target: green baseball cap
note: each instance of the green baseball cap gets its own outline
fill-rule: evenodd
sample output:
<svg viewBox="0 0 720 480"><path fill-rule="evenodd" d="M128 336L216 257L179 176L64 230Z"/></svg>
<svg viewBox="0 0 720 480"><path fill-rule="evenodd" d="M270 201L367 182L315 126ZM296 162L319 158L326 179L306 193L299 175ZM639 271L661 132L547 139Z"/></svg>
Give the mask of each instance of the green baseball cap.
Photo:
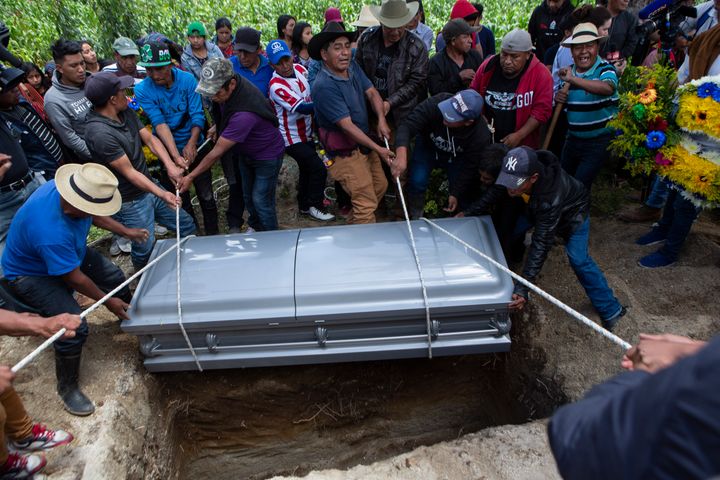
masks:
<svg viewBox="0 0 720 480"><path fill-rule="evenodd" d="M138 64L143 67L160 67L170 65L172 61L169 48L167 44L159 42L149 42L141 46L140 53L140 60Z"/></svg>
<svg viewBox="0 0 720 480"><path fill-rule="evenodd" d="M206 61L201 72L201 77L195 91L202 96L207 97L211 97L215 95L227 81L234 77L235 73L231 62L224 58L213 58Z"/></svg>
<svg viewBox="0 0 720 480"><path fill-rule="evenodd" d="M207 36L207 33L204 24L196 21L189 24L187 30L187 36L197 35L205 37Z"/></svg>

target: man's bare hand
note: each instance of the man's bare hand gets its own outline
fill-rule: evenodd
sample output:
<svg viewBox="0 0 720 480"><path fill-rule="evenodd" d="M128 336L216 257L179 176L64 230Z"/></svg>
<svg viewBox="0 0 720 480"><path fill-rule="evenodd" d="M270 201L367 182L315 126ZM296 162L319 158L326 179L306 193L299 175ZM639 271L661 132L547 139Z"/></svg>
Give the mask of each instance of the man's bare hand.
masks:
<svg viewBox="0 0 720 480"><path fill-rule="evenodd" d="M383 112L385 116L387 116L391 109L391 107L390 103L386 100L384 101L383 102Z"/></svg>
<svg viewBox="0 0 720 480"><path fill-rule="evenodd" d="M640 334L640 341L626 352L621 362L622 367L631 370L640 370L654 373L673 364L684 357L692 355L705 346L706 342L698 341L677 335L667 334L658 335Z"/></svg>
<svg viewBox="0 0 720 480"><path fill-rule="evenodd" d="M386 148L382 147L380 147L377 151L377 152L381 159L382 160L388 165L392 167L395 158L395 154L390 150Z"/></svg>
<svg viewBox="0 0 720 480"><path fill-rule="evenodd" d="M12 371L10 367L5 365L0 365L0 394L4 393L8 389L12 387L12 383L15 377L15 375Z"/></svg>
<svg viewBox="0 0 720 480"><path fill-rule="evenodd" d="M120 299L116 297L112 297L103 304L114 314L121 320L125 320L129 319L127 312L129 305Z"/></svg>
<svg viewBox="0 0 720 480"><path fill-rule="evenodd" d="M512 294L512 300L507 307L512 311L522 311L524 307L527 302L526 298L520 295L516 294Z"/></svg>
<svg viewBox="0 0 720 480"><path fill-rule="evenodd" d="M2 153L0 153L0 181L2 180L9 169L11 168L12 164L11 159L12 157L6 154Z"/></svg>
<svg viewBox="0 0 720 480"><path fill-rule="evenodd" d="M135 228L128 228L126 233L124 237L132 241L139 243L143 243L148 240L149 236L149 232L145 229Z"/></svg>
<svg viewBox="0 0 720 480"><path fill-rule="evenodd" d="M184 171L188 171L189 164L187 160L186 160L184 156L180 156L174 159L174 161L175 165L179 168Z"/></svg>
<svg viewBox="0 0 720 480"><path fill-rule="evenodd" d="M448 202L447 206L443 210L450 213L455 212L458 206L458 201L456 197L452 195L451 194L448 198Z"/></svg>
<svg viewBox="0 0 720 480"><path fill-rule="evenodd" d="M197 146L195 142L189 141L183 149L182 155L189 166L194 161L197 155Z"/></svg>
<svg viewBox="0 0 720 480"><path fill-rule="evenodd" d="M177 187L181 194L184 193L189 190L192 184L192 179L189 175L181 178L181 180L177 183Z"/></svg>
<svg viewBox="0 0 720 480"><path fill-rule="evenodd" d="M175 166L171 166L173 167L167 168L167 174L170 179L173 183L173 184L178 185L183 177L184 177L185 169Z"/></svg>
<svg viewBox="0 0 720 480"><path fill-rule="evenodd" d="M217 140L217 127L218 126L214 125L213 126L209 128L207 132L207 136L213 140L213 142L216 142Z"/></svg>
<svg viewBox="0 0 720 480"><path fill-rule="evenodd" d="M508 148L513 148L517 147L521 143L523 139L518 132L514 132L501 139L501 143L505 144Z"/></svg>
<svg viewBox="0 0 720 480"><path fill-rule="evenodd" d="M384 139L389 141L391 137L391 130L388 125L386 121L383 119L378 120L377 133L381 139Z"/></svg>
<svg viewBox="0 0 720 480"><path fill-rule="evenodd" d="M66 328L66 331L62 338L65 339L74 337L76 329L80 326L81 320L79 315L72 315L67 313L63 313L52 317L44 318L38 316L32 320L38 323L38 333L45 338L49 338L62 328Z"/></svg>
<svg viewBox="0 0 720 480"><path fill-rule="evenodd" d="M164 191L161 198L171 210L175 210L175 209L180 207L182 202L180 197L175 195L175 194L170 192Z"/></svg>
<svg viewBox="0 0 720 480"><path fill-rule="evenodd" d="M466 84L468 84L474 79L476 72L475 70L471 69L464 69L459 72L460 79Z"/></svg>

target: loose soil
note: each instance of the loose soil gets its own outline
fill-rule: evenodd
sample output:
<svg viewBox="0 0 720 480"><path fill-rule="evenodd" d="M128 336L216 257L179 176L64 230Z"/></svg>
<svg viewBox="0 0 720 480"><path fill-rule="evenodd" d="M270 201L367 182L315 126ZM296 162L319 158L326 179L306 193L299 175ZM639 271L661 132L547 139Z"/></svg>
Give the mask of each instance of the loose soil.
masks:
<svg viewBox="0 0 720 480"><path fill-rule="evenodd" d="M150 375L143 369L136 339L121 332L118 322L103 308L90 317L91 334L84 353L81 381L84 391L98 404L96 413L83 419L65 413L55 392L53 352L47 351L19 374L15 384L31 416L44 423L74 432L74 444L49 453L47 472L52 479L268 478L274 475L307 475L309 479L352 478L486 478L491 479L558 478L547 446L543 421L558 405L579 398L587 389L619 371L620 349L536 296L527 312L514 318L512 352L505 354L349 364ZM590 249L621 301L631 309L615 333L632 343L640 332L670 332L706 339L720 330L720 306L713 297L720 285L720 230L716 217L704 212L694 226L679 263L666 269L646 270L635 265L638 257L653 250L634 245L634 239L648 230L649 225L627 225L605 215L593 215ZM561 246L552 250L538 285L591 318L596 317L568 264ZM278 193L281 228L310 227L319 223L297 216L293 189L294 164L288 163ZM0 338L1 362L12 365L41 342L37 339ZM128 257L114 257L124 267L129 267Z"/></svg>

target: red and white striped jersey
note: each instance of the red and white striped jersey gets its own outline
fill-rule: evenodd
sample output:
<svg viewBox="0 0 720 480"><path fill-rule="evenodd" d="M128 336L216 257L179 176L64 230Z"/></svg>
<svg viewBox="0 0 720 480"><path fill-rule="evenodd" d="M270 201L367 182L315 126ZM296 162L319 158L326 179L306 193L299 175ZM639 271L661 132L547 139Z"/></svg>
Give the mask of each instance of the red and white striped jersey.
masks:
<svg viewBox="0 0 720 480"><path fill-rule="evenodd" d="M295 78L282 77L275 71L269 83L269 96L274 106L279 122L279 129L286 147L298 143L310 141L312 137L312 116L298 113L294 110L303 102L311 102L311 91L307 76L307 70L301 64L294 64Z"/></svg>

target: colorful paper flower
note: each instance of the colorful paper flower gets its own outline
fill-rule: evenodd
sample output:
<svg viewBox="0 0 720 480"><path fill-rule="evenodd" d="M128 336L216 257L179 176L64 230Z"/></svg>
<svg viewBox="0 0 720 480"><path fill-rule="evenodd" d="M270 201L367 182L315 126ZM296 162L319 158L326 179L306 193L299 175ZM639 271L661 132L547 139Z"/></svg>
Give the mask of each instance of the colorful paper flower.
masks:
<svg viewBox="0 0 720 480"><path fill-rule="evenodd" d="M646 112L646 108L643 104L638 104L632 107L632 113L636 120L640 121L644 119L645 117Z"/></svg>
<svg viewBox="0 0 720 480"><path fill-rule="evenodd" d="M665 144L666 138L665 134L660 131L652 131L647 134L645 143L648 148L653 149L657 149L661 147Z"/></svg>
<svg viewBox="0 0 720 480"><path fill-rule="evenodd" d="M651 122L650 122L648 126L650 131L655 130L665 132L667 129L669 125L667 121L663 118L659 116L658 116Z"/></svg>
<svg viewBox="0 0 720 480"><path fill-rule="evenodd" d="M654 102L657 98L657 91L653 88L647 88L644 92L640 93L638 101L644 105L648 105Z"/></svg>
<svg viewBox="0 0 720 480"><path fill-rule="evenodd" d="M718 90L714 83L710 82L706 82L702 84L697 88L697 96L700 98L704 98L711 97Z"/></svg>
<svg viewBox="0 0 720 480"><path fill-rule="evenodd" d="M662 166L666 166L671 164L671 160L666 157L663 153L659 152L658 152L655 157L655 163L658 165Z"/></svg>

